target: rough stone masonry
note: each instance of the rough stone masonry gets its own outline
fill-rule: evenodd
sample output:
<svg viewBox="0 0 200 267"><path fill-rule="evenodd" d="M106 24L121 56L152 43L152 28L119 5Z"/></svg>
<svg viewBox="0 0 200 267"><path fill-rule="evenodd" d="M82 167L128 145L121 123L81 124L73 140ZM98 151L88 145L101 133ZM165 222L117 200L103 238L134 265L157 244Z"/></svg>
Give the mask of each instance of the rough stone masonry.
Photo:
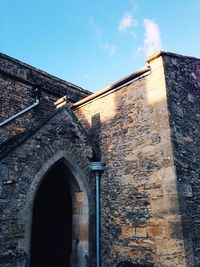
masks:
<svg viewBox="0 0 200 267"><path fill-rule="evenodd" d="M34 103L35 99L39 98L39 104L34 108L4 125L0 129L0 267L33 267L37 257L41 256L41 262L48 262L48 267L55 266L90 267L95 266L95 179L90 169L90 161L106 161L107 167L101 178L101 267L137 266L196 267L200 266L200 136L200 59L164 52L159 52L148 58L146 67L116 82L94 94L70 83L66 82L0 53L1 122ZM63 191L65 186L70 202L61 204L58 200ZM48 214L44 228L38 212ZM58 234L65 235L70 228L70 239L65 242ZM43 254L37 251L38 242L43 242ZM54 181L53 193L50 184ZM50 196L51 201L45 201ZM42 203L36 203L38 198ZM69 218L64 218L67 213Z"/></svg>

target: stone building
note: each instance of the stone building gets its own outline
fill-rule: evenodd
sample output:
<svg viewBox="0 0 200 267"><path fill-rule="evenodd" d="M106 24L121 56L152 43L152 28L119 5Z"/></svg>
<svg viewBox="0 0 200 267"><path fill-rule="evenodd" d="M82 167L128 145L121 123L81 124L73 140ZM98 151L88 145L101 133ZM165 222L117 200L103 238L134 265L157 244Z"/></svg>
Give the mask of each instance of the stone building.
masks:
<svg viewBox="0 0 200 267"><path fill-rule="evenodd" d="M1 89L0 102L0 159L0 267L89 267L96 266L95 237L95 179L89 164L94 161L105 161L107 166L101 177L101 267L137 266L196 267L200 266L200 88L200 59L164 52L159 52L148 59L145 67L116 82L94 94L70 83L64 81L0 53L0 85Z"/></svg>

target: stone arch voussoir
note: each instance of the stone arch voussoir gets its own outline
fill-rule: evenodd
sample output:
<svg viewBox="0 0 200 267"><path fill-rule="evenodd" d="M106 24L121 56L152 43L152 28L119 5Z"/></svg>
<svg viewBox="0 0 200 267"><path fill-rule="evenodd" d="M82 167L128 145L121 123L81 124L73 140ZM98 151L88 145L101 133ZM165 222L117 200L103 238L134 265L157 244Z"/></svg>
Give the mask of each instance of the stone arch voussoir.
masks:
<svg viewBox="0 0 200 267"><path fill-rule="evenodd" d="M27 262L31 261L30 260L30 251L31 229L32 216L34 201L35 196L40 185L45 175L50 169L51 167L59 161L61 161L65 164L66 168L70 170L74 178L72 188L73 200L75 213L73 215L74 230L73 237L74 238L73 243L74 248L73 249L74 253L72 261L73 261L72 266L87 266L85 261L88 257L89 251L89 216L90 210L89 203L93 203L92 199L92 195L90 191L89 180L91 173L89 167L89 161L87 157L84 157L83 153L72 144L70 143L65 144L63 149L60 148L60 143L55 142L44 149L44 153L40 159L40 169L30 174L34 177L33 178L30 184L29 189L27 193L27 199L25 207L22 212L22 217L25 223L25 238L19 241L19 248L25 251L28 256ZM39 156L35 154L32 160L37 161Z"/></svg>

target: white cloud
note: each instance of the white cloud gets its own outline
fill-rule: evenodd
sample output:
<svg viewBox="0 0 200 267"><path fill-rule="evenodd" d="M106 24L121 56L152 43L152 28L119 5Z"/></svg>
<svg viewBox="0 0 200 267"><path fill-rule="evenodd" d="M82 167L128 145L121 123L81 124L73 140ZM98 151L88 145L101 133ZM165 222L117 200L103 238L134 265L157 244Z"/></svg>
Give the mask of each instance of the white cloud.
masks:
<svg viewBox="0 0 200 267"><path fill-rule="evenodd" d="M161 50L162 44L160 35L160 31L158 25L152 20L148 19L144 19L143 23L144 25L145 32L144 41L144 51L147 57L148 56L149 56L156 52L156 51Z"/></svg>
<svg viewBox="0 0 200 267"><path fill-rule="evenodd" d="M132 5L133 12L136 12L138 9L139 8L138 3L135 2L137 1L131 1L131 5Z"/></svg>
<svg viewBox="0 0 200 267"><path fill-rule="evenodd" d="M102 32L99 26L98 27L94 20L95 19L91 18L89 20L89 24L93 30L96 36L96 37L100 37L102 34Z"/></svg>
<svg viewBox="0 0 200 267"><path fill-rule="evenodd" d="M137 20L133 18L131 14L129 13L125 13L121 20L119 24L118 29L121 32L123 32L129 28L133 26L136 26L137 24Z"/></svg>
<svg viewBox="0 0 200 267"><path fill-rule="evenodd" d="M111 45L109 44L104 44L103 48L107 51L110 56L112 56L116 54L119 49L120 48L116 45L111 44L113 45Z"/></svg>

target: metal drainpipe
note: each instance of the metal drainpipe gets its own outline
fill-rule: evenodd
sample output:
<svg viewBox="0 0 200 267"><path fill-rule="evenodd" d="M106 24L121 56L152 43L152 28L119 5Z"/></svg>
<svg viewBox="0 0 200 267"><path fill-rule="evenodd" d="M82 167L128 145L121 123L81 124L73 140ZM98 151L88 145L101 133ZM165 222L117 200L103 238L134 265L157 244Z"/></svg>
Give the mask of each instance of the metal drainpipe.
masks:
<svg viewBox="0 0 200 267"><path fill-rule="evenodd" d="M104 162L91 162L91 171L95 173L96 183L96 267L100 267L101 262L100 259L101 252L100 243L100 176L103 171L104 171L105 167L106 166Z"/></svg>
<svg viewBox="0 0 200 267"><path fill-rule="evenodd" d="M25 113L39 104L39 99L36 98L36 101L30 106L26 108L12 116L8 118L2 122L0 123L0 127L3 126L16 118L21 115Z"/></svg>

